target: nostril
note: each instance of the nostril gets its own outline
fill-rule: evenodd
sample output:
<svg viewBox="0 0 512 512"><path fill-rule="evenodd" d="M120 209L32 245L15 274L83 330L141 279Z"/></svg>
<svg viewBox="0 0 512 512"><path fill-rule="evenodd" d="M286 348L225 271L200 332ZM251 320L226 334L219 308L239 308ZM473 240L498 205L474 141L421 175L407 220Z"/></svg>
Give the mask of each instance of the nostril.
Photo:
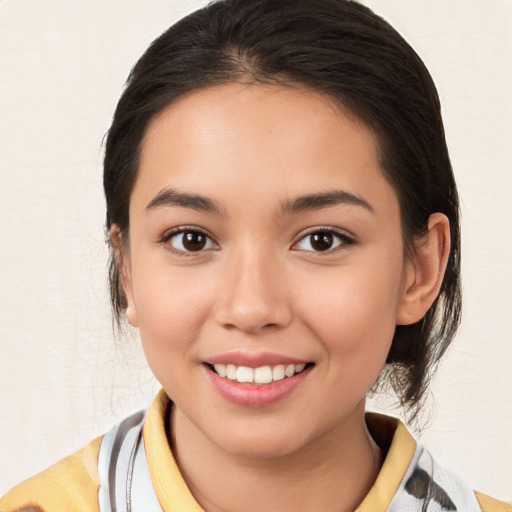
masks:
<svg viewBox="0 0 512 512"><path fill-rule="evenodd" d="M246 323L237 322L239 323L227 323L223 324L223 327L228 330L240 330L246 333L251 334L256 334L260 333L264 331L267 332L277 330L281 327L278 323L267 323L262 325L254 324L250 325Z"/></svg>

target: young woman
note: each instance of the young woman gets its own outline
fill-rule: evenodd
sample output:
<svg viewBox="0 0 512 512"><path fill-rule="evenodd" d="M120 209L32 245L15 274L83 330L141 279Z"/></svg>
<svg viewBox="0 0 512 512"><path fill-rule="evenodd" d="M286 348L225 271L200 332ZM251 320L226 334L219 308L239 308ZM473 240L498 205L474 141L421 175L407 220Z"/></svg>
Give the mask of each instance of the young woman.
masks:
<svg viewBox="0 0 512 512"><path fill-rule="evenodd" d="M510 507L475 491L443 467L393 418L365 413L365 397L371 389L390 382L410 416L417 412L432 372L456 332L460 316L459 219L457 193L446 146L436 89L421 60L395 30L365 7L347 0L224 0L188 16L157 39L134 67L116 111L106 144L104 179L111 258L110 275L112 303L116 319L138 328L149 364L163 389L147 413L135 414L77 453L10 491L0 504L0 511L269 511L510 511Z"/></svg>

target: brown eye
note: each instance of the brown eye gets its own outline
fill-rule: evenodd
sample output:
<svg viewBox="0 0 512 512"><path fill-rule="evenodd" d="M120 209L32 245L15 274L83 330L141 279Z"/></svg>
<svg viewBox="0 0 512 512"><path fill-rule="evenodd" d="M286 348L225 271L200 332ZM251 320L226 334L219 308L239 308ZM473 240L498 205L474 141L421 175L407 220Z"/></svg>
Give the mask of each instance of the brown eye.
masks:
<svg viewBox="0 0 512 512"><path fill-rule="evenodd" d="M211 239L205 234L199 231L193 230L188 230L175 233L169 237L168 242L172 247L174 249L181 252L198 252L207 249L211 249L215 247Z"/></svg>
<svg viewBox="0 0 512 512"><path fill-rule="evenodd" d="M318 252L325 252L336 248L344 244L348 244L353 243L351 239L343 234L327 230L320 230L318 231L312 232L306 235L296 244L296 248L303 251Z"/></svg>
<svg viewBox="0 0 512 512"><path fill-rule="evenodd" d="M317 233L310 235L311 239L310 243L313 249L317 251L325 251L331 249L333 244L334 238L332 233L324 232Z"/></svg>
<svg viewBox="0 0 512 512"><path fill-rule="evenodd" d="M183 234L183 245L186 250L191 251L199 251L203 249L206 245L207 240L205 236L201 233L197 232L187 232Z"/></svg>

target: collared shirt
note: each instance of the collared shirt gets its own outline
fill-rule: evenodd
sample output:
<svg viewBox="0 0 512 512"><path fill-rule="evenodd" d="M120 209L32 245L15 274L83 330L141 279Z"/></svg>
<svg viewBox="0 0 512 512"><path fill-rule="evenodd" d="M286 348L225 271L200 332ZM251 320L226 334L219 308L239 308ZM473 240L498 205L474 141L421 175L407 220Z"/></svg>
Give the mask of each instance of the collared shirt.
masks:
<svg viewBox="0 0 512 512"><path fill-rule="evenodd" d="M0 512L204 512L191 493L181 474L168 442L166 428L169 399L162 390L146 413L141 412L131 416L104 435L69 457L12 489L0 502ZM368 428L376 441L387 453L379 475L366 497L355 512L438 512L450 510L464 512L512 512L511 506L474 491L460 479L437 463L426 449L417 443L401 422L386 416L369 413L367 417Z"/></svg>

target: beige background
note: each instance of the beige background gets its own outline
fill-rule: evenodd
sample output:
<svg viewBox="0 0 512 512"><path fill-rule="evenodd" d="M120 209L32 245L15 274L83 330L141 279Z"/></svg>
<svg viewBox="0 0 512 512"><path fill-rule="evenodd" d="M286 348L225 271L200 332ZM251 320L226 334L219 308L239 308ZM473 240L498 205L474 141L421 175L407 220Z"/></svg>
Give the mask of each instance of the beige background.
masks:
<svg viewBox="0 0 512 512"><path fill-rule="evenodd" d="M106 253L102 228L104 211L101 183L102 140L129 68L152 39L176 19L206 2L173 0L0 0L0 273L0 493L89 441L129 412L147 406L157 387L147 370L136 339L114 342L106 296ZM423 440L437 456L481 490L512 501L512 388L510 374L512 359L512 228L512 171L512 99L512 1L506 0L370 0L366 2L394 24L423 56L438 85L443 102L447 136L463 202L465 311L462 329L433 386L434 395L423 419L430 427Z"/></svg>

